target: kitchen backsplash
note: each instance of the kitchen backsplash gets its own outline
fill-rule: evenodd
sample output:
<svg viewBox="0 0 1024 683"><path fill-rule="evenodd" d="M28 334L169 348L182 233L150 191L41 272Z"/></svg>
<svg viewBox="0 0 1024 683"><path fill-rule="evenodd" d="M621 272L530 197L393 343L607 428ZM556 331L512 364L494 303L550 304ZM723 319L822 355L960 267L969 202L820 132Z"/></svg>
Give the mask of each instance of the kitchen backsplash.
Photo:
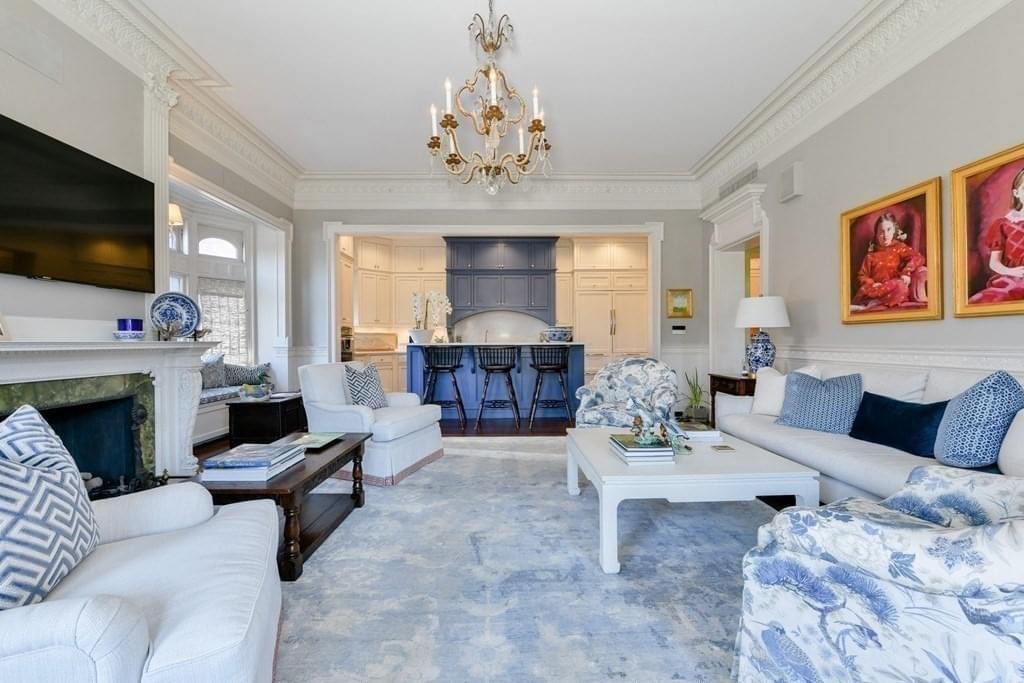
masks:
<svg viewBox="0 0 1024 683"><path fill-rule="evenodd" d="M398 338L396 334L390 333L371 333L355 332L353 340L353 351L387 351L396 349L398 344Z"/></svg>

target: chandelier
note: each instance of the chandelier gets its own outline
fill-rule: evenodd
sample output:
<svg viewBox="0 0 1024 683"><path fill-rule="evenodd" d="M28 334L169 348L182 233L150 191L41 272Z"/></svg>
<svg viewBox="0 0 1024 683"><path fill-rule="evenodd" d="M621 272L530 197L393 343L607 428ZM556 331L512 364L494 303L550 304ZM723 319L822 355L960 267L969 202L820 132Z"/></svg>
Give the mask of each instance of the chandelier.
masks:
<svg viewBox="0 0 1024 683"><path fill-rule="evenodd" d="M548 156L551 147L545 135L544 111L539 108L538 90L534 87L532 95L532 119L523 127L528 114L526 100L510 85L505 73L498 67L495 58L502 45L511 39L513 27L507 14L495 21L493 0L489 0L489 12L487 21L477 12L468 28L485 55L485 61L453 96L451 80L445 79L445 107L442 118L438 121L436 105L430 108L432 134L427 146L433 158L442 158L447 173L457 177L462 184L468 184L475 179L489 195L494 195L507 183L516 184L539 169L547 177L551 167ZM466 154L455 130L460 126L456 111L482 139L481 148ZM518 153L501 150L504 137L517 129L518 135ZM438 131L439 125L448 141L444 145ZM442 147L447 147L447 153L442 152Z"/></svg>

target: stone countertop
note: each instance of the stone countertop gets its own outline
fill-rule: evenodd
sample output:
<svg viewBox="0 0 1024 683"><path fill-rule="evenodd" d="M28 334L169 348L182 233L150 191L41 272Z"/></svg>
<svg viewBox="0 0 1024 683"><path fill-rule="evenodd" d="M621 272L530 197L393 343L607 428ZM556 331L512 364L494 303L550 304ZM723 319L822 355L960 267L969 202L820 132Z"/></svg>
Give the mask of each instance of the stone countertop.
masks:
<svg viewBox="0 0 1024 683"><path fill-rule="evenodd" d="M548 342L510 341L502 342L458 342L419 344L409 342L408 347L432 346L460 346L467 347L490 346L583 346L584 342Z"/></svg>

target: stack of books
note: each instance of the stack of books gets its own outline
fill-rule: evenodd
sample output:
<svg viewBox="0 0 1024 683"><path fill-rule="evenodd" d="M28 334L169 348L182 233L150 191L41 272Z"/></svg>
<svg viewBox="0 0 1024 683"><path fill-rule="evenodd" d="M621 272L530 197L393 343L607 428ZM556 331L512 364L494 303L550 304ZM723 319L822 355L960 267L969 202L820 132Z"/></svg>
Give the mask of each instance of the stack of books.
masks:
<svg viewBox="0 0 1024 683"><path fill-rule="evenodd" d="M650 445L638 445L634 436L627 434L614 434L610 436L611 451L624 462L629 465L650 464L669 464L674 463L674 454L670 445L662 443Z"/></svg>
<svg viewBox="0 0 1024 683"><path fill-rule="evenodd" d="M285 445L243 444L223 453L207 458L203 463L202 482L247 481L266 481L305 460L305 446L291 443Z"/></svg>

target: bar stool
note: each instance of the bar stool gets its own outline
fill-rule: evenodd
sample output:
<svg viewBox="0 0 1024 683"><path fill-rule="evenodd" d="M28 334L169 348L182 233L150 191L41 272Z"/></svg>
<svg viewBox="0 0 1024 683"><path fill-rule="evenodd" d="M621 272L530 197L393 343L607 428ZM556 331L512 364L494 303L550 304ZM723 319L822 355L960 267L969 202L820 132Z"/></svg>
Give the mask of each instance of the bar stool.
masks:
<svg viewBox="0 0 1024 683"><path fill-rule="evenodd" d="M511 407L515 420L517 431L520 426L520 416L518 403L511 375L516 366L518 350L516 346L479 346L477 350L477 366L486 372L475 428L480 429L480 422L484 408L504 408ZM496 374L504 376L509 399L499 399L487 400L487 393L491 377Z"/></svg>
<svg viewBox="0 0 1024 683"><path fill-rule="evenodd" d="M568 421L572 426L573 420L567 392L566 382L563 373L568 373L569 346L530 346L532 359L530 365L537 373L530 413L529 428L532 432L536 412L538 407L547 408L564 407ZM544 379L547 374L553 374L557 376L563 400L551 399L540 399Z"/></svg>
<svg viewBox="0 0 1024 683"><path fill-rule="evenodd" d="M456 407L459 416L460 428L465 431L466 423L466 416L463 401L456 377L456 371L462 367L463 346L426 346L424 350L426 361L426 369L428 373L424 403L431 403L443 407ZM435 400L434 395L438 378L441 374L449 374L454 391L455 400Z"/></svg>

